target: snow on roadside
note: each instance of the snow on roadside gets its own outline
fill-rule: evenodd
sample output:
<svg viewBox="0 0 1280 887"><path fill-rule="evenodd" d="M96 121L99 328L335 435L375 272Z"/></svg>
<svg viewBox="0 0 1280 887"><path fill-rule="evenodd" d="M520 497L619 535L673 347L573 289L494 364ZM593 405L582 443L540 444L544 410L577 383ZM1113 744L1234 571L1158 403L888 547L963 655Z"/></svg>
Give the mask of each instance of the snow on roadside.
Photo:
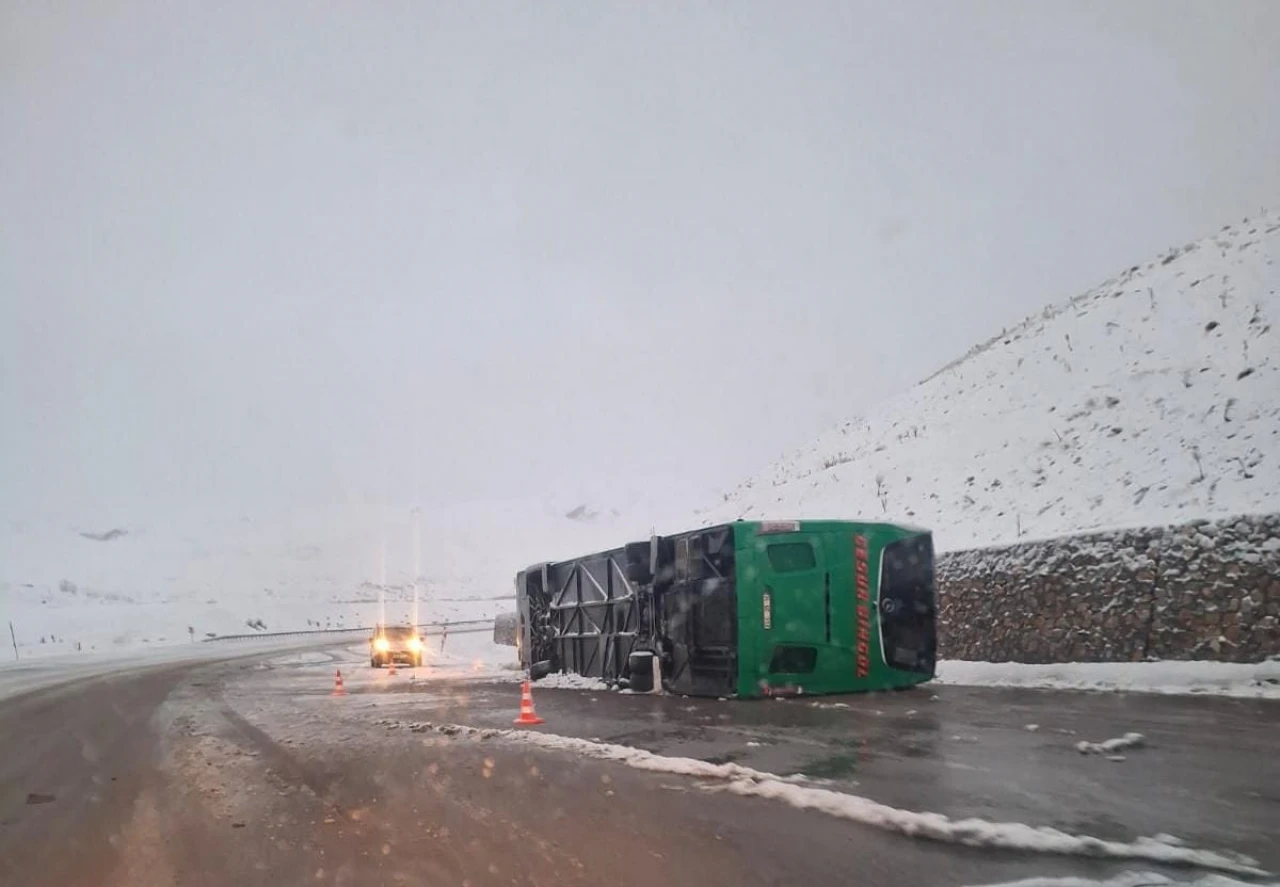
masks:
<svg viewBox="0 0 1280 887"><path fill-rule="evenodd" d="M938 663L936 682L950 685L1053 689L1125 691L1164 694L1200 694L1247 698L1280 699L1280 662L1270 660L1258 663L1234 663L1199 661L1171 661L1124 663L1071 663L1049 664L1003 663L945 660Z"/></svg>
<svg viewBox="0 0 1280 887"><path fill-rule="evenodd" d="M1139 747L1145 744L1145 738L1143 734L1135 732L1127 732L1122 737L1114 738L1099 742L1080 741L1075 744L1075 749L1082 754L1098 754L1111 755L1126 749Z"/></svg>
<svg viewBox="0 0 1280 887"><path fill-rule="evenodd" d="M860 796L795 783L781 776L732 763L717 764L695 759L661 755L641 749L542 732L477 728L454 724L406 723L382 719L379 725L467 738L505 740L623 764L641 770L687 776L720 782L728 792L780 801L798 809L809 810L912 837L971 846L1079 856L1133 859L1252 875L1266 875L1255 860L1239 854L1187 847L1168 836L1140 837L1129 843L1067 833L1054 828L1010 822L994 822L974 818L957 820L939 813L911 811L893 807Z"/></svg>
<svg viewBox="0 0 1280 887"><path fill-rule="evenodd" d="M234 658L315 646L316 639L280 638L264 638L232 643L188 644L53 657L0 664L0 700L65 683L165 665L177 665Z"/></svg>
<svg viewBox="0 0 1280 887"><path fill-rule="evenodd" d="M535 682L533 686L537 689L547 688L554 689L565 689L599 691L609 691L608 685L601 679L569 673L553 673Z"/></svg>
<svg viewBox="0 0 1280 887"><path fill-rule="evenodd" d="M1275 881L1265 884L1254 881L1243 881L1217 874L1202 876L1190 881L1181 881L1155 872L1126 872L1102 880L1080 877L1038 877L991 885L985 887L1280 887Z"/></svg>

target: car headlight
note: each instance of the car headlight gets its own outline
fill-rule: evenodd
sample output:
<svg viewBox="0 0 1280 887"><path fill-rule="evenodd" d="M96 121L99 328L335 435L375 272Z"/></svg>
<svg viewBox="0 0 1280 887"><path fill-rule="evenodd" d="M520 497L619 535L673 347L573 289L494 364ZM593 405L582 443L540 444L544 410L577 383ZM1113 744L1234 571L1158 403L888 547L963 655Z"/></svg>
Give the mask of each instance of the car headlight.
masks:
<svg viewBox="0 0 1280 887"><path fill-rule="evenodd" d="M422 650L423 644L420 638L414 637L408 641L408 646L411 651L417 652Z"/></svg>
<svg viewBox="0 0 1280 887"><path fill-rule="evenodd" d="M388 640L384 637L378 637L374 642L375 649L380 652L387 652L390 646Z"/></svg>

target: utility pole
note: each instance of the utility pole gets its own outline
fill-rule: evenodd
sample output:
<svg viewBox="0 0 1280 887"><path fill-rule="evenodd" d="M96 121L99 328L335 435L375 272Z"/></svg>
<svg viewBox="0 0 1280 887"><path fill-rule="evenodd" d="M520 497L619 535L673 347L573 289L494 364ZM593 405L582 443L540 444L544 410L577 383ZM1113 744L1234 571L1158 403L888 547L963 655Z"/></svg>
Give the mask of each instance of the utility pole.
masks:
<svg viewBox="0 0 1280 887"><path fill-rule="evenodd" d="M9 624L15 659L16 660L20 659L16 641L16 637L12 621L10 621Z"/></svg>
<svg viewBox="0 0 1280 887"><path fill-rule="evenodd" d="M421 573L421 562L420 507L415 506L411 511L412 519L412 562L413 574L412 578L413 598L412 623L416 629L420 622L420 598L419 577Z"/></svg>

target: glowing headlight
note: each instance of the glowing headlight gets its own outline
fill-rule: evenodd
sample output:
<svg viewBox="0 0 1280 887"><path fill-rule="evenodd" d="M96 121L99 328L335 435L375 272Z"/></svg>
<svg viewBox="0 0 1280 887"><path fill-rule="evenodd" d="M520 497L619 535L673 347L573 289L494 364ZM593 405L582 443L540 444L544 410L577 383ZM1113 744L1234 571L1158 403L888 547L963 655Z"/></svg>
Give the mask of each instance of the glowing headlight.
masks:
<svg viewBox="0 0 1280 887"><path fill-rule="evenodd" d="M411 651L417 652L421 650L423 646L422 640L416 636L408 641L408 646Z"/></svg>
<svg viewBox="0 0 1280 887"><path fill-rule="evenodd" d="M379 637L375 639L374 644L375 649L380 652L387 652L389 649L389 641L384 637Z"/></svg>

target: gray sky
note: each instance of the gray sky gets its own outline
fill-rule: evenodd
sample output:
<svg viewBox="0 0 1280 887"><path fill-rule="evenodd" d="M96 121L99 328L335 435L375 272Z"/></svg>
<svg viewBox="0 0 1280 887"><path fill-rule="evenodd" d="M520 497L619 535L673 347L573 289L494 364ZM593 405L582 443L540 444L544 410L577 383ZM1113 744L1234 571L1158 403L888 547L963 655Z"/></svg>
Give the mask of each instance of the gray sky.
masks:
<svg viewBox="0 0 1280 887"><path fill-rule="evenodd" d="M923 377L1000 328L1133 264L1280 200L1280 3L583 3L65 2L0 0L0 495L8 510L156 516L175 506L253 510L366 497L437 502L571 490L603 504L641 488L652 499L733 482L814 433Z"/></svg>

